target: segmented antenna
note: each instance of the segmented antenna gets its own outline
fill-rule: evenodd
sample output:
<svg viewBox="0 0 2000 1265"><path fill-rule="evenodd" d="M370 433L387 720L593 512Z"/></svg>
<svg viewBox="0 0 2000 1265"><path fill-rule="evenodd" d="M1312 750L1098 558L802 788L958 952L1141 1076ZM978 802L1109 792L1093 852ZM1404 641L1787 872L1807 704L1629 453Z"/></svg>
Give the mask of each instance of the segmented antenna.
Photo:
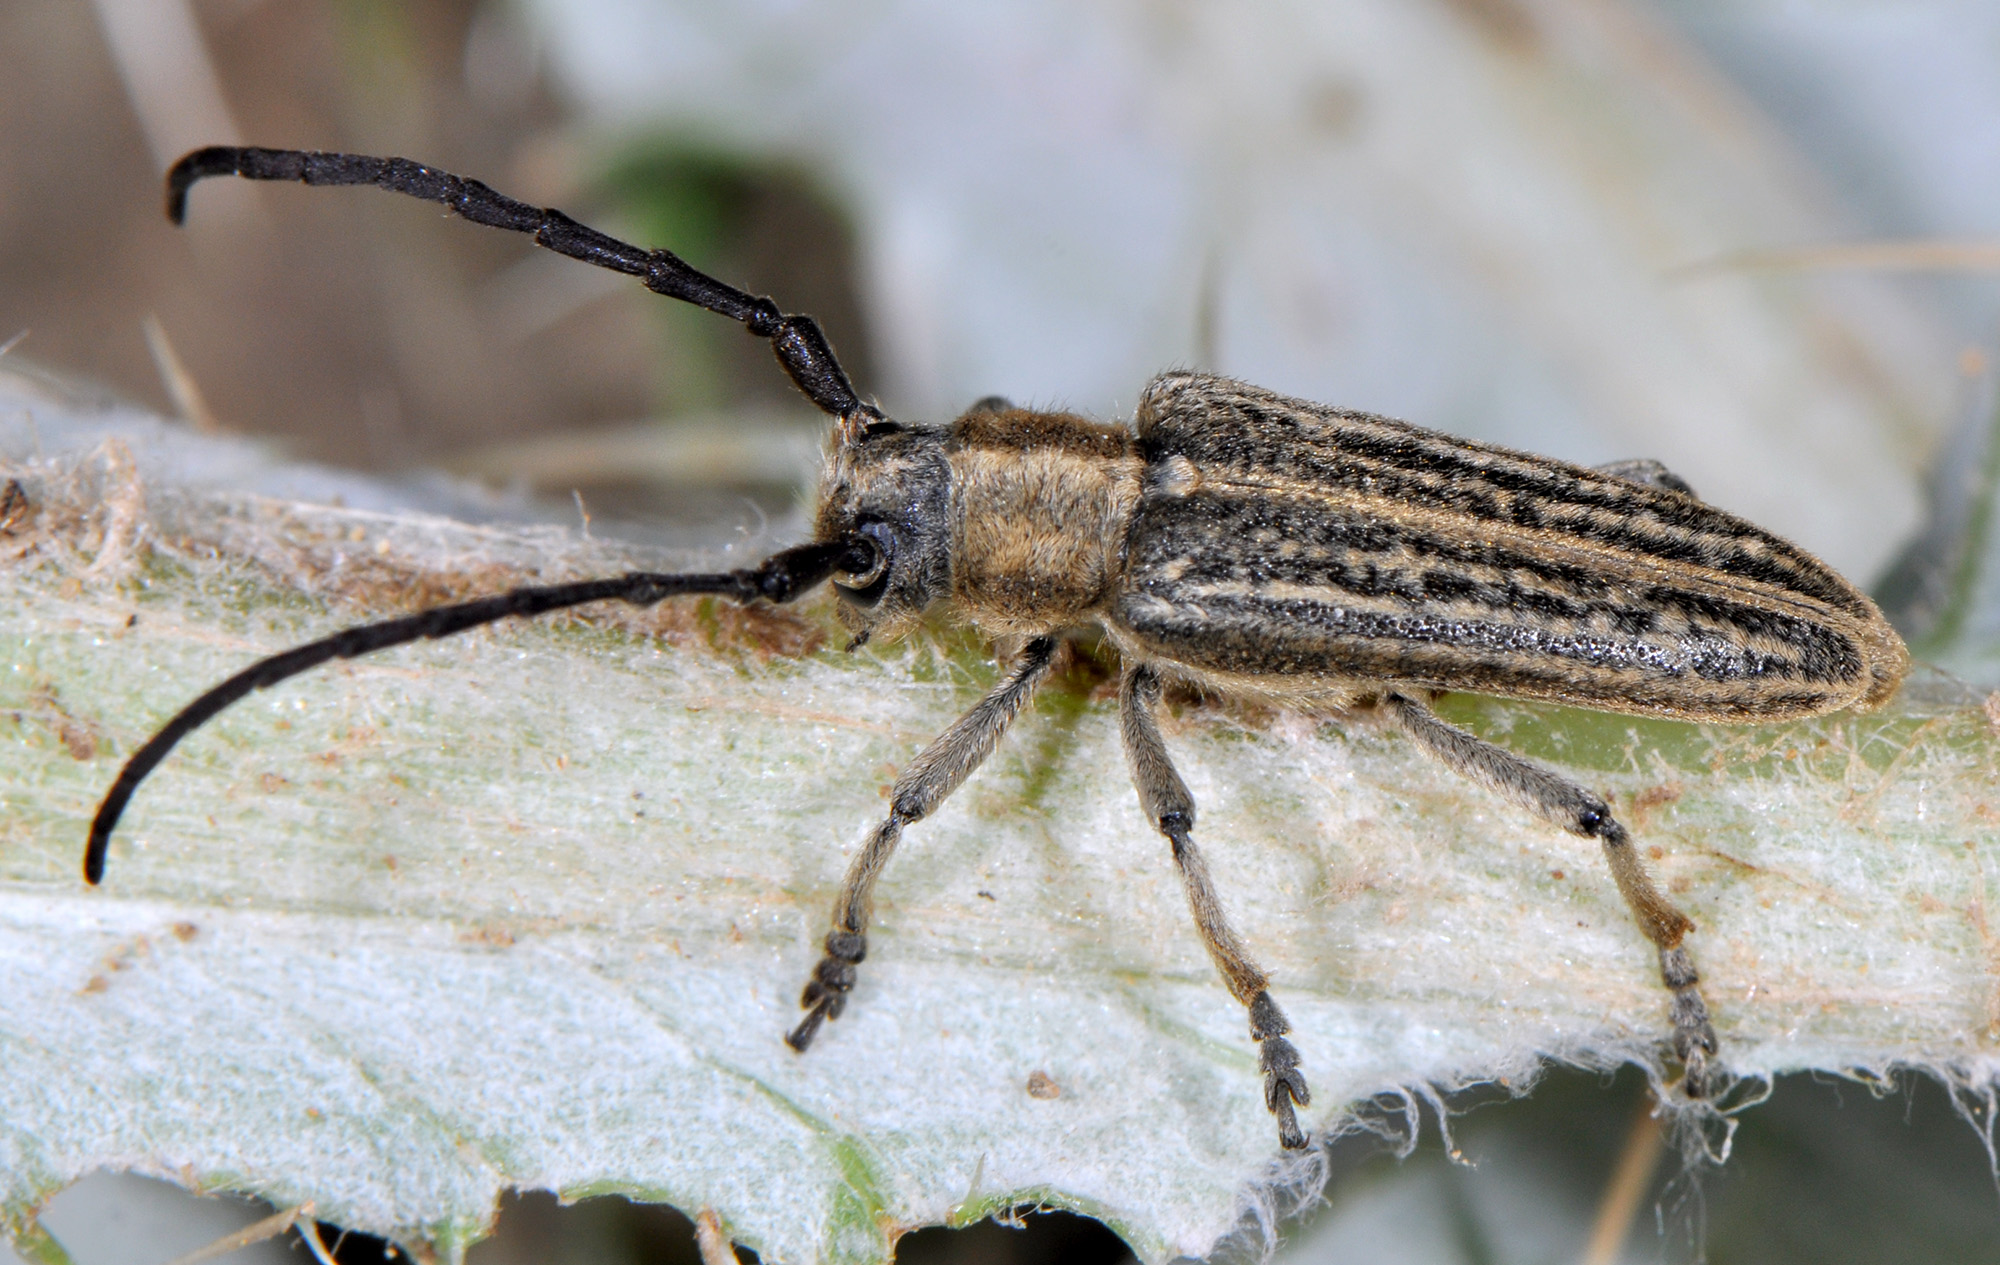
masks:
<svg viewBox="0 0 2000 1265"><path fill-rule="evenodd" d="M129 758L103 800L92 823L84 863L84 876L93 886L102 879L111 835L137 787L182 739L239 699L334 659L351 658L422 639L437 639L513 616L532 616L612 598L643 607L679 595L715 594L746 603L759 598L781 603L795 600L839 570L861 571L873 563L872 547L867 541L808 544L776 554L754 569L708 574L636 573L553 586L525 587L490 597L351 628L260 660L193 700Z"/></svg>
<svg viewBox="0 0 2000 1265"><path fill-rule="evenodd" d="M780 365L816 408L843 422L842 433L857 435L885 417L876 407L860 400L815 321L809 316L783 313L771 298L751 295L697 270L668 250L640 248L583 225L558 210L537 208L497 192L483 183L398 157L377 157L346 153L218 146L195 150L177 161L166 176L165 210L174 224L184 223L189 189L200 179L220 176L321 185L366 185L442 204L473 223L531 234L538 245L574 259L639 278L655 293L687 302L742 323L751 334L769 340Z"/></svg>

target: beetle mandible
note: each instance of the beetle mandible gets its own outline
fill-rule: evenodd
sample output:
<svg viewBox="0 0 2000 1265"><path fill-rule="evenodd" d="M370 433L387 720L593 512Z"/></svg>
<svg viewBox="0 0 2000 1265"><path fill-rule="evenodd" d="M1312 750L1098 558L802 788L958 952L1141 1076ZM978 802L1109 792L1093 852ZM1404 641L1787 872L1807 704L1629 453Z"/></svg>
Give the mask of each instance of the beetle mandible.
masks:
<svg viewBox="0 0 2000 1265"><path fill-rule="evenodd" d="M1247 1018L1283 1147L1307 1145L1296 1111L1310 1100L1288 1021L1224 910L1193 834L1197 811L1153 718L1164 682L1315 711L1376 705L1433 757L1569 832L1600 841L1617 887L1658 954L1684 1093L1704 1095L1717 1042L1684 939L1694 924L1654 886L1628 834L1599 794L1441 720L1429 706L1436 693L1459 690L1637 715L1723 723L1775 721L1883 704L1908 670L1908 650L1869 598L1804 550L1706 503L1655 461L1587 468L1292 398L1209 373L1165 373L1147 385L1130 426L985 400L946 426L900 424L857 395L814 321L702 274L665 249L644 250L455 175L400 158L215 146L187 154L167 173L167 215L179 224L193 183L219 175L320 185L367 185L441 203L472 222L527 233L548 250L642 279L647 288L733 319L767 341L798 389L834 422L811 542L777 552L756 567L718 574L646 573L524 589L349 629L257 662L196 699L131 756L96 812L84 875L101 880L112 829L138 785L183 737L236 700L319 664L502 620L613 599L643 606L688 593L788 603L830 581L855 642L903 634L937 611L1024 646L998 685L918 755L893 784L890 810L850 863L789 1044L801 1053L846 1004L865 954L873 891L905 828L929 815L981 765L1049 672L1064 631L1098 626L1120 656L1119 726L1141 807L1170 845L1201 940Z"/></svg>

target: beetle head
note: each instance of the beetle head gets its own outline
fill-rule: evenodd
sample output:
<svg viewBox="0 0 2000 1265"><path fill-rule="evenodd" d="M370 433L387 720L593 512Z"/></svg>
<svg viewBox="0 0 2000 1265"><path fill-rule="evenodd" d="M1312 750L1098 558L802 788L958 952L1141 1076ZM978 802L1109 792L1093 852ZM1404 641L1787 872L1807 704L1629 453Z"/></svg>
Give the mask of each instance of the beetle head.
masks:
<svg viewBox="0 0 2000 1265"><path fill-rule="evenodd" d="M949 469L940 432L881 420L852 435L838 436L821 481L815 539L857 541L869 564L860 570L835 573L842 622L860 636L897 636L915 624L929 604L947 591L950 572Z"/></svg>

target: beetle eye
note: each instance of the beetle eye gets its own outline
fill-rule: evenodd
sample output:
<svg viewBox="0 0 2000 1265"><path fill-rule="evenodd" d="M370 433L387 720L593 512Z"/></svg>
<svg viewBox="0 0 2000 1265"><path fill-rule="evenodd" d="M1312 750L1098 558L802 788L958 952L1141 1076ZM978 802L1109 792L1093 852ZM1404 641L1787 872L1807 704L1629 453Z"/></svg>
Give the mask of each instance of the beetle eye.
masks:
<svg viewBox="0 0 2000 1265"><path fill-rule="evenodd" d="M872 605L879 600L886 588L892 552L893 536L884 524L871 523L863 526L851 539L851 549L841 562L841 576L835 580L843 596L864 605Z"/></svg>

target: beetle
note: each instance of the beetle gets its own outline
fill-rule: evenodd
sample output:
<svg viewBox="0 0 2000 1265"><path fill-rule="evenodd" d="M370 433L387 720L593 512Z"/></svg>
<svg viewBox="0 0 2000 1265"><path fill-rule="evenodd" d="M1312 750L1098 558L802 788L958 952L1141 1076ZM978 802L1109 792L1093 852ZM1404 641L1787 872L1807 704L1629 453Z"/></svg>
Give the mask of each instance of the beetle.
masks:
<svg viewBox="0 0 2000 1265"><path fill-rule="evenodd" d="M698 272L668 250L636 247L470 180L402 158L217 146L185 155L166 176L167 216L182 223L191 185L211 176L374 187L440 203L475 223L532 234L538 246L641 279L649 289L733 319L767 341L797 388L833 422L811 541L725 573L645 573L529 588L351 628L257 662L197 698L128 758L92 822L83 873L100 882L113 829L138 785L182 738L234 701L324 662L606 599L646 605L689 593L786 604L830 582L855 644L906 634L926 618L945 614L1021 649L998 683L894 780L888 812L849 864L789 1045L802 1053L847 1004L865 954L874 888L906 828L928 816L980 766L1049 673L1064 632L1096 626L1119 655L1119 729L1141 807L1170 847L1200 939L1247 1019L1282 1146L1308 1145L1296 1111L1311 1100L1287 1019L1225 911L1193 834L1197 811L1154 718L1165 684L1318 712L1375 706L1433 757L1566 831L1600 842L1615 884L1658 955L1684 1094L1706 1094L1718 1045L1685 938L1694 924L1659 891L1601 795L1439 719L1430 704L1440 692L1464 691L1692 722L1757 723L1880 706L1909 667L1906 646L1867 597L1808 552L1700 500L1686 483L1652 460L1588 468L1290 397L1214 374L1167 372L1146 386L1130 425L984 400L946 426L899 423L857 394L815 322Z"/></svg>

